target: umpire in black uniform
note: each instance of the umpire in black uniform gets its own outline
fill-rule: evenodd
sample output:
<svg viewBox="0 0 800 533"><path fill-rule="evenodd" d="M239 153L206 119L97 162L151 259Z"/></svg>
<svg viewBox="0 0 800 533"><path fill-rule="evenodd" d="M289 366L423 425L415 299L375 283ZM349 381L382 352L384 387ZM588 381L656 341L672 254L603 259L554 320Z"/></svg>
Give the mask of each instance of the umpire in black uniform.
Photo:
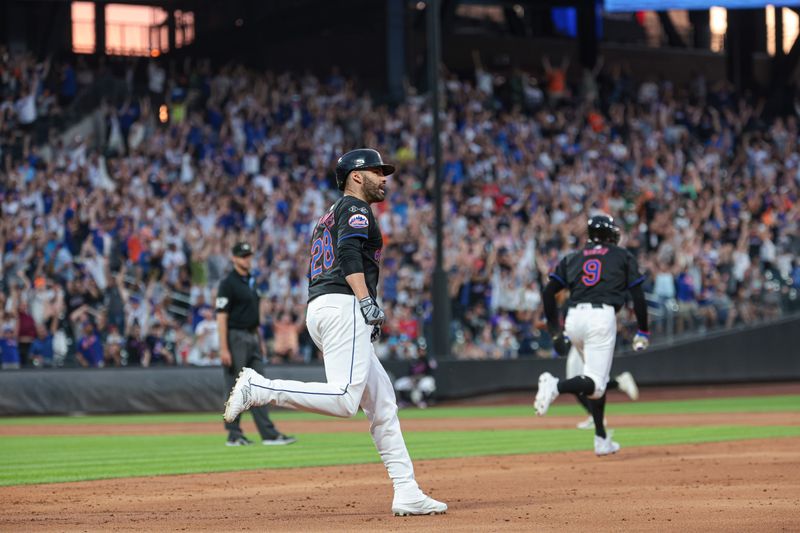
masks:
<svg viewBox="0 0 800 533"><path fill-rule="evenodd" d="M246 242L238 242L232 249L233 270L221 281L217 292L216 307L221 362L223 366L226 392L231 390L242 368L249 367L263 375L263 343L258 331L259 321L259 296L254 287L254 279L249 275L253 251L252 246ZM294 443L297 439L282 434L276 428L269 416L267 406L250 409L264 445L282 445ZM228 432L227 446L237 446L253 444L244 435L240 426L240 416L231 423L225 423L225 427Z"/></svg>

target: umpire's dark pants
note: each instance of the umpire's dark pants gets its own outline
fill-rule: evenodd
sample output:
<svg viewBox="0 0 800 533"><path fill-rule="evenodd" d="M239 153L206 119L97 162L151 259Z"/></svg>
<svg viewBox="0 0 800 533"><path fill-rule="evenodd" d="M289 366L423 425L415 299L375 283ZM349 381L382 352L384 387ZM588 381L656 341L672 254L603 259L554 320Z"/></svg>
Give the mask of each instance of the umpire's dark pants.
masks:
<svg viewBox="0 0 800 533"><path fill-rule="evenodd" d="M242 368L248 367L263 375L264 368L258 336L257 332L237 329L230 329L228 333L228 343L233 363L228 367L223 367L225 382L225 395L229 394ZM275 439L279 434L268 414L268 410L266 406L255 407L250 410L262 439ZM229 439L234 439L243 435L240 425L240 416L232 423L225 423L225 427L229 434Z"/></svg>

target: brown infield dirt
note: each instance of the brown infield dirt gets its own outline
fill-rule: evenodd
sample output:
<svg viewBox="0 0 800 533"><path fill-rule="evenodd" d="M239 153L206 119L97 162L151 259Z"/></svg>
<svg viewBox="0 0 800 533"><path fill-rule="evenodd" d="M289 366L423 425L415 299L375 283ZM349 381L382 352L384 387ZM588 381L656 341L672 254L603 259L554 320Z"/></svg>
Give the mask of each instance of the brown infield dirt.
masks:
<svg viewBox="0 0 800 533"><path fill-rule="evenodd" d="M615 456L596 458L591 450L591 434L587 432L587 452L576 452L420 461L414 463L419 484L431 495L450 504L447 515L403 518L391 516L391 485L381 464L134 478L0 488L0 531L234 531L427 531L800 531L800 437L623 449ZM611 427L703 424L800 425L799 413L669 415L633 416L613 415L613 402L608 408ZM216 424L195 424L19 426L0 426L0 435L24 434L205 433L222 429ZM440 420L404 420L403 429L418 431L443 430L574 427L575 418L523 418ZM301 433L328 431L367 431L366 421L282 421L282 431ZM753 390L726 389L714 395L759 394ZM797 383L772 393L798 393ZM709 396L698 389L694 397ZM642 397L653 399L649 390Z"/></svg>

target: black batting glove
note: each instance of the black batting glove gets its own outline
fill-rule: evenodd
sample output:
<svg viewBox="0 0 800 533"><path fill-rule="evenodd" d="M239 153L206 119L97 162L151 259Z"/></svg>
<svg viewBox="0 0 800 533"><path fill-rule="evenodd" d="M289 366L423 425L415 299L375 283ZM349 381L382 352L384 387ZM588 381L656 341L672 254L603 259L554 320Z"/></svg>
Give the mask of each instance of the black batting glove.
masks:
<svg viewBox="0 0 800 533"><path fill-rule="evenodd" d="M571 342L569 338L565 336L563 332L559 332L553 336L553 345L555 350L558 355L563 356L567 356L571 348Z"/></svg>
<svg viewBox="0 0 800 533"><path fill-rule="evenodd" d="M374 326L379 326L383 324L385 320L385 313L378 305L374 298L368 296L359 301L361 312L367 324Z"/></svg>

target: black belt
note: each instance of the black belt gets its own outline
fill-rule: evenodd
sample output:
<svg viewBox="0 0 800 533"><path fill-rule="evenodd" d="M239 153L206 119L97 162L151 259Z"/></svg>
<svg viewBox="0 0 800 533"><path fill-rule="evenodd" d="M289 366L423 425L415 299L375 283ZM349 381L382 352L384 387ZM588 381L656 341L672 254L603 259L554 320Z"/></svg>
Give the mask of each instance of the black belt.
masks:
<svg viewBox="0 0 800 533"><path fill-rule="evenodd" d="M229 327L229 331L237 331L249 333L253 334L257 333L258 329L257 325L256 327L249 328L245 328Z"/></svg>
<svg viewBox="0 0 800 533"><path fill-rule="evenodd" d="M607 304L584 302L578 302L569 305L570 308L575 308L579 305L591 305L592 308L601 309Z"/></svg>

